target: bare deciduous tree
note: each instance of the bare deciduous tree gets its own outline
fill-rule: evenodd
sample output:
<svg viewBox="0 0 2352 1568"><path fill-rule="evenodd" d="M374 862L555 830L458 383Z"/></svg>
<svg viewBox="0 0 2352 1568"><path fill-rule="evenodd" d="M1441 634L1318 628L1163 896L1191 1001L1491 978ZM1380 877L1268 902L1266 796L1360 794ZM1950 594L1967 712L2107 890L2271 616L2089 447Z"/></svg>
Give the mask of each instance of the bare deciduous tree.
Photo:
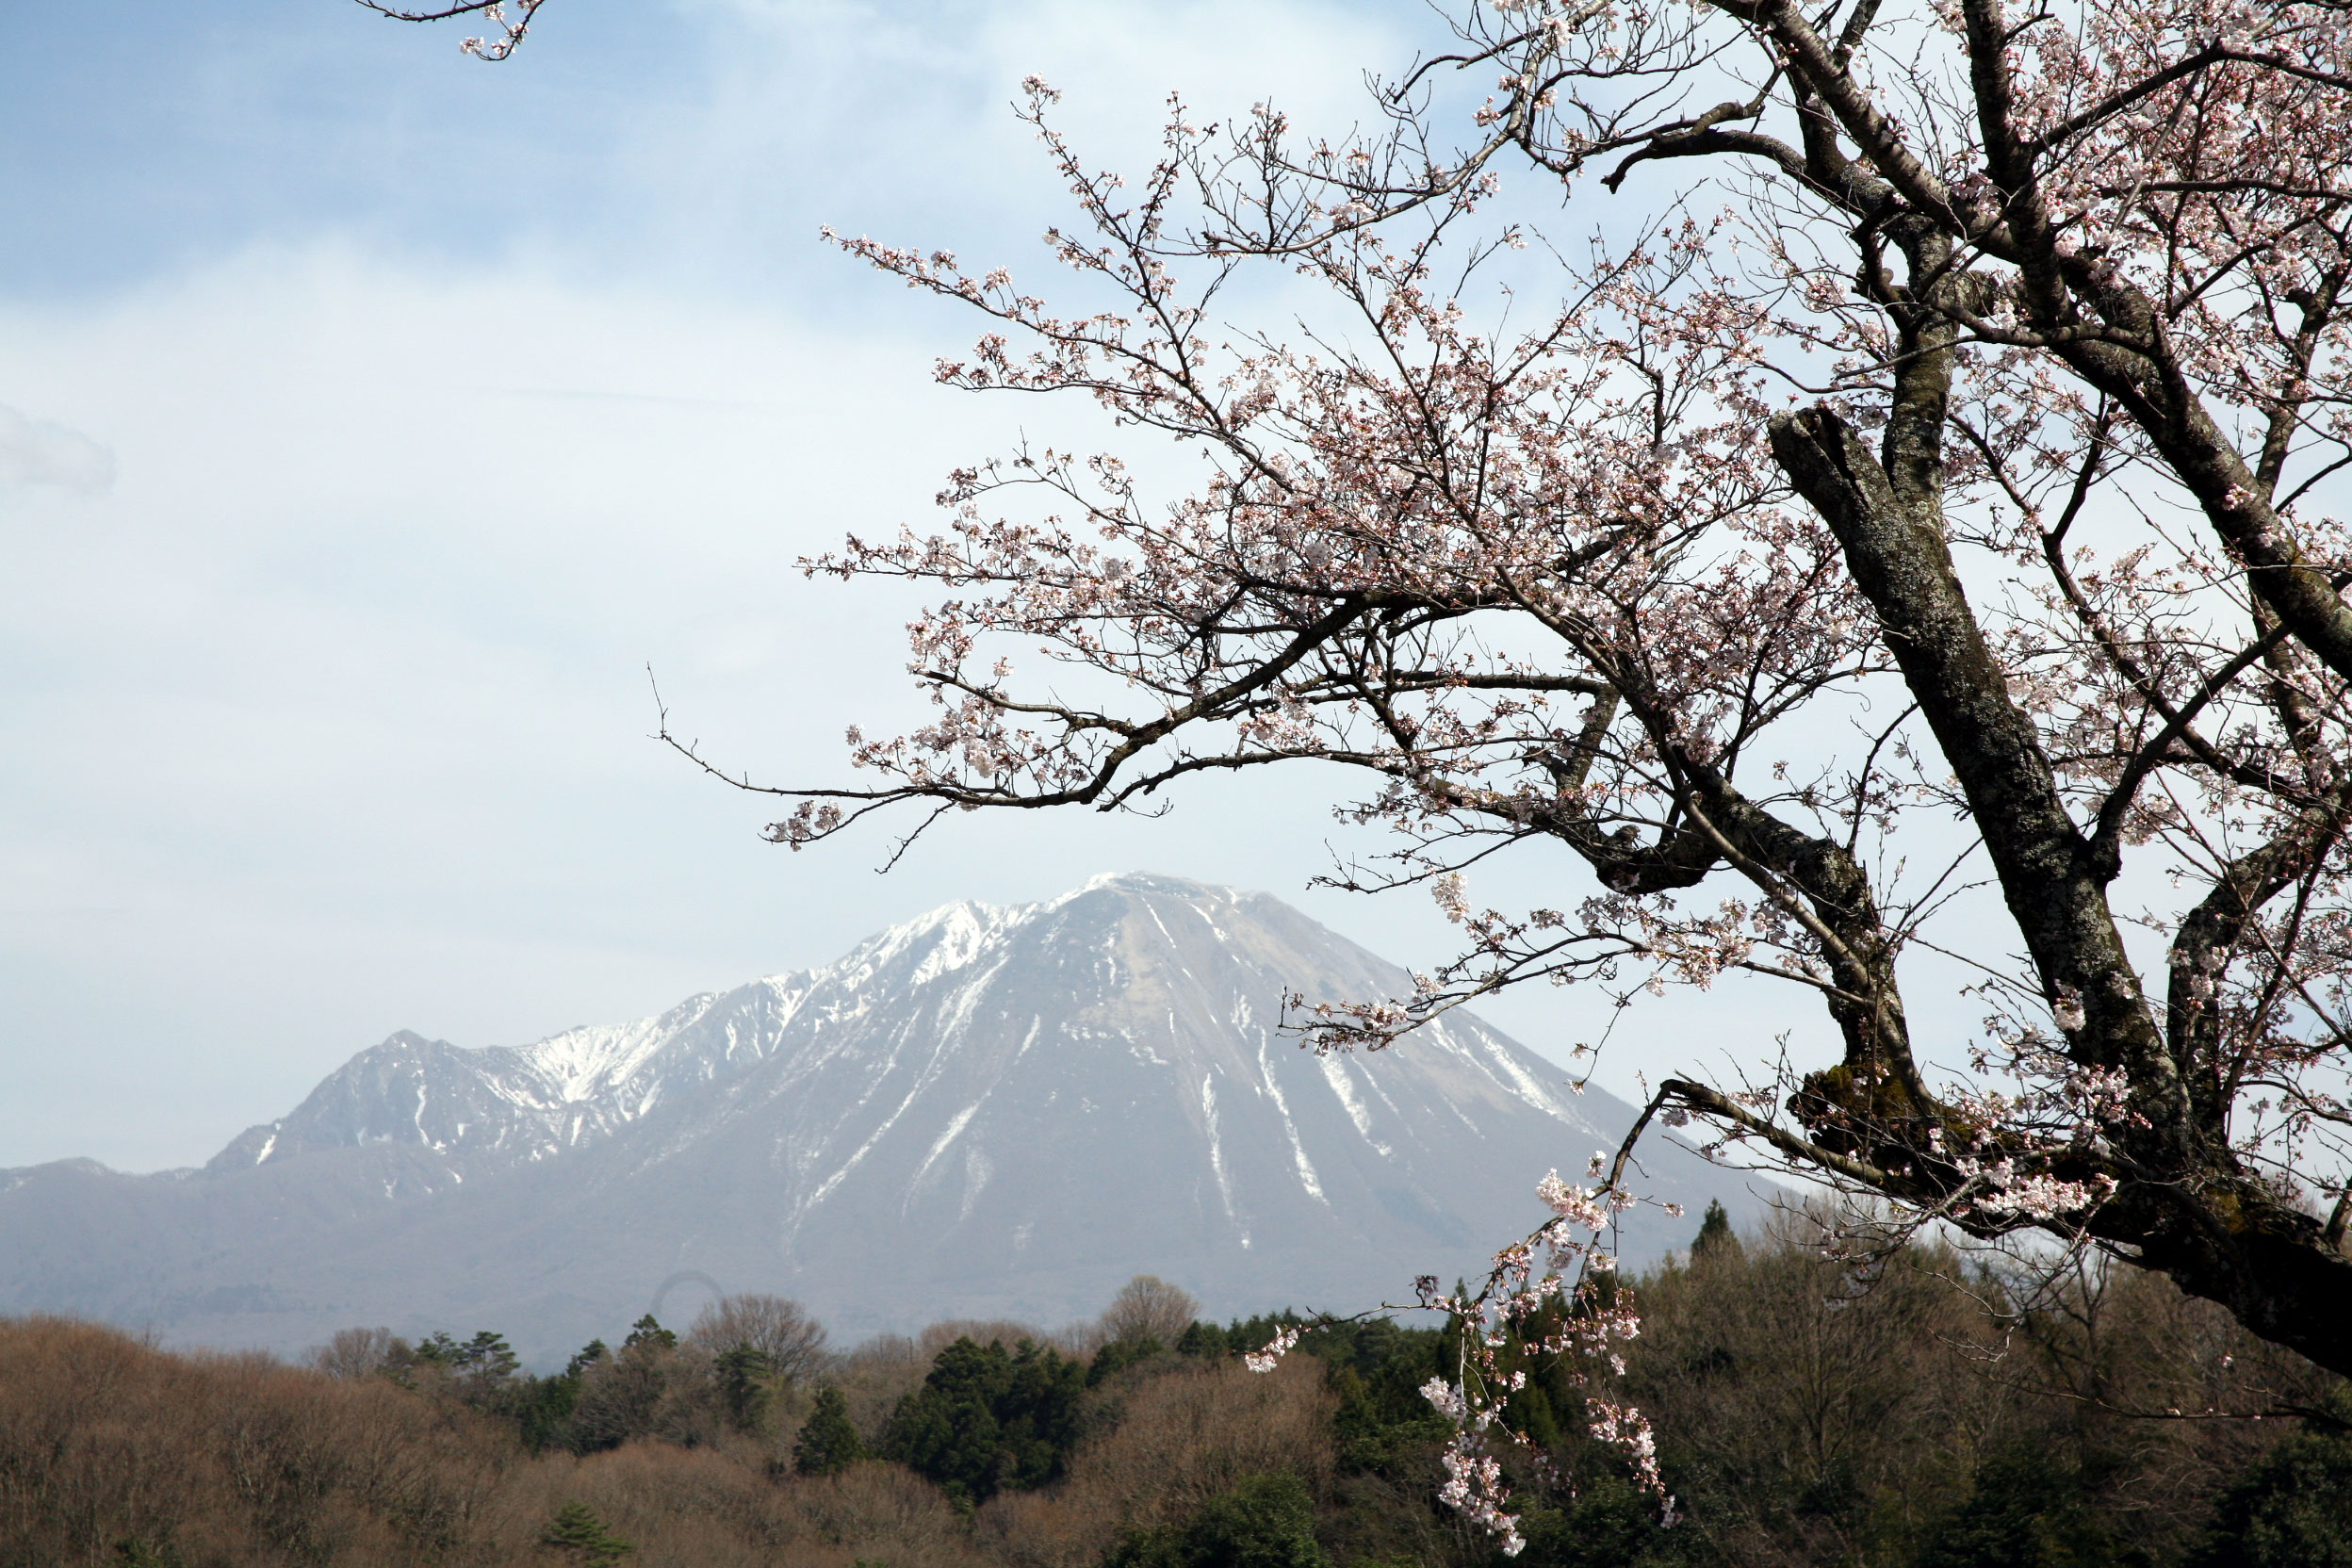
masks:
<svg viewBox="0 0 2352 1568"><path fill-rule="evenodd" d="M1153 1275L1137 1275L1123 1285L1099 1321L1105 1342L1156 1340L1162 1347L1171 1348L1199 1315L1199 1300L1182 1288Z"/></svg>
<svg viewBox="0 0 2352 1568"><path fill-rule="evenodd" d="M720 1298L705 1307L689 1331L688 1340L713 1355L745 1346L763 1353L773 1370L797 1383L823 1369L829 1359L825 1350L828 1331L794 1300L768 1294L752 1293Z"/></svg>
<svg viewBox="0 0 2352 1568"><path fill-rule="evenodd" d="M386 1328L354 1328L339 1329L326 1344L313 1348L305 1358L307 1364L327 1375L345 1380L365 1379L383 1370L407 1349L406 1344Z"/></svg>

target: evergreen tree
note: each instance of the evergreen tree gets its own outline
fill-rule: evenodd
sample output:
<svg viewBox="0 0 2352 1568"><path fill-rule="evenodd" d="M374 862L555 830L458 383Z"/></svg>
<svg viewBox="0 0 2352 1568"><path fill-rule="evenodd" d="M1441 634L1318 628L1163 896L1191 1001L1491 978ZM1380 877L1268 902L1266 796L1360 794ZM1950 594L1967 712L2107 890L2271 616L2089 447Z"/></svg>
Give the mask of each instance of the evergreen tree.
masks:
<svg viewBox="0 0 2352 1568"><path fill-rule="evenodd" d="M1034 1486L1058 1477L1078 1436L1078 1407L1086 1384L1085 1365L1024 1341L1009 1355L999 1343L982 1347L961 1337L939 1353L923 1385L900 1402L885 1437L884 1453L939 1483L958 1500L978 1503L1004 1488Z"/></svg>
<svg viewBox="0 0 2352 1568"><path fill-rule="evenodd" d="M682 1364L675 1348L678 1336L662 1328L649 1315L640 1319L617 1353L603 1358L592 1374L584 1375L570 1423L572 1447L582 1453L607 1450L655 1430L664 1397L686 1376L700 1369Z"/></svg>
<svg viewBox="0 0 2352 1568"><path fill-rule="evenodd" d="M1097 1386L1109 1378L1129 1367L1164 1354L1165 1348L1157 1338L1147 1336L1119 1339L1104 1345L1099 1349L1087 1369L1086 1381L1088 1387Z"/></svg>
<svg viewBox="0 0 2352 1568"><path fill-rule="evenodd" d="M1210 1359L1223 1358L1233 1353L1233 1347L1226 1331L1215 1324L1203 1321L1196 1321L1186 1329L1177 1342L1176 1350L1179 1355Z"/></svg>
<svg viewBox="0 0 2352 1568"><path fill-rule="evenodd" d="M454 1368L460 1375L486 1381L501 1381L513 1376L519 1366L518 1360L502 1335L486 1330L479 1331L472 1339L457 1348Z"/></svg>
<svg viewBox="0 0 2352 1568"><path fill-rule="evenodd" d="M520 1364L502 1335L484 1329L465 1342L455 1341L447 1331L437 1331L415 1348L411 1357L416 1364L436 1368L447 1380L447 1384L468 1407L514 1416L531 1396L514 1381ZM409 1380L394 1378L405 1385Z"/></svg>
<svg viewBox="0 0 2352 1568"><path fill-rule="evenodd" d="M818 1393L812 1412L800 1429L793 1450L794 1467L803 1475L833 1474L866 1457L865 1447L848 1416L846 1401L840 1390L828 1386Z"/></svg>
<svg viewBox="0 0 2352 1568"><path fill-rule="evenodd" d="M648 1313L636 1321L624 1342L624 1351L643 1345L665 1349L675 1348L678 1343L678 1334L661 1325L652 1314Z"/></svg>
<svg viewBox="0 0 2352 1568"><path fill-rule="evenodd" d="M1328 1559L1315 1537L1312 1498L1303 1483L1287 1473L1252 1477L1206 1505L1185 1531L1193 1560L1204 1568L1328 1568Z"/></svg>
<svg viewBox="0 0 2352 1568"><path fill-rule="evenodd" d="M517 1426L526 1447L535 1455L550 1447L578 1447L579 1443L572 1420L589 1367L609 1359L609 1351L601 1340L596 1338L570 1357L561 1374L528 1380L515 1402Z"/></svg>
<svg viewBox="0 0 2352 1568"><path fill-rule="evenodd" d="M743 1431L756 1429L764 1411L770 1395L769 1381L774 1376L774 1364L767 1353L745 1343L720 1354L713 1362L713 1376L733 1423Z"/></svg>
<svg viewBox="0 0 2352 1568"><path fill-rule="evenodd" d="M1523 1515L1522 1527L1527 1544L1516 1568L1660 1568L1686 1560L1679 1548L1699 1545L1689 1527L1671 1533L1660 1526L1655 1501L1618 1477L1605 1477L1579 1487L1576 1495L1558 1508L1531 1508ZM1707 1560L1702 1545L1698 1560Z"/></svg>
<svg viewBox="0 0 2352 1568"><path fill-rule="evenodd" d="M455 1341L447 1331L437 1331L415 1348L415 1360L438 1366L453 1377L490 1382L501 1381L517 1371L519 1363L502 1335L484 1329L464 1343Z"/></svg>
<svg viewBox="0 0 2352 1568"><path fill-rule="evenodd" d="M2285 1440L2255 1462L2217 1501L2213 1533L2190 1560L2193 1568L2352 1568L2352 1429L2313 1425ZM2352 1420L2352 1395L2338 1393L2328 1400L2328 1413L2339 1422Z"/></svg>
<svg viewBox="0 0 2352 1568"><path fill-rule="evenodd" d="M1941 1523L1920 1558L1921 1568L2109 1568L2120 1560L2111 1533L2092 1511L2080 1471L2045 1452L2011 1450L1995 1456L1977 1468L1972 1494Z"/></svg>
<svg viewBox="0 0 2352 1568"><path fill-rule="evenodd" d="M1701 1230L1690 1248L1692 1264L1710 1257L1737 1259L1743 1255L1741 1246L1719 1200L1711 1199L1704 1215Z"/></svg>
<svg viewBox="0 0 2352 1568"><path fill-rule="evenodd" d="M575 1554L584 1568L616 1568L623 1556L634 1550L634 1545L611 1534L601 1521L581 1503L568 1501L551 1519L539 1537L542 1545Z"/></svg>
<svg viewBox="0 0 2352 1568"><path fill-rule="evenodd" d="M1312 1496L1296 1476L1279 1473L1250 1477L1210 1501L1183 1527L1131 1534L1105 1557L1105 1568L1329 1568L1330 1560L1315 1537Z"/></svg>
<svg viewBox="0 0 2352 1568"><path fill-rule="evenodd" d="M526 1448L536 1456L550 1447L570 1446L569 1418L578 1401L580 1383L577 1377L559 1375L531 1381L517 1410L518 1433Z"/></svg>

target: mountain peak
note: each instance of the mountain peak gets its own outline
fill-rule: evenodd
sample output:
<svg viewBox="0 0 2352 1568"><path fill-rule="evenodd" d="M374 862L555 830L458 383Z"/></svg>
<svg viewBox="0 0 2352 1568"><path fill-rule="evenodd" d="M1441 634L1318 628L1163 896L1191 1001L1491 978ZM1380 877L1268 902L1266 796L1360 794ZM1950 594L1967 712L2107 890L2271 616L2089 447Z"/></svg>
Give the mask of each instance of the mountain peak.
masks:
<svg viewBox="0 0 2352 1568"><path fill-rule="evenodd" d="M838 1037L874 1010L915 1002L939 1019L929 1052L939 1062L968 1041L971 1008L1019 953L1031 970L1052 970L1060 994L1037 999L1036 1019L1056 1010L1074 1015L1068 1037L1121 1037L1153 1064L1265 1076L1246 1059L1264 1056L1290 989L1322 1001L1390 993L1404 977L1271 897L1156 873L1104 872L1059 897L1018 906L958 900L867 938L833 963L689 998L659 1015L624 1023L577 1026L527 1046L465 1049L403 1029L345 1063L287 1117L247 1130L211 1163L231 1169L325 1150L387 1143L419 1147L469 1172L537 1162L614 1135L680 1094L748 1071L796 1033ZM1509 1089L1546 1115L1574 1117L1522 1061L1490 1068ZM1184 1091L1198 1121L1216 1121L1214 1079ZM1249 979L1204 986L1200 977L1241 963ZM1443 1023L1430 1037L1449 1043Z"/></svg>
<svg viewBox="0 0 2352 1568"><path fill-rule="evenodd" d="M8 1294L10 1247L36 1247L53 1222L0 1192L0 1310L119 1310L208 1336L296 1340L365 1316L410 1332L462 1321L511 1323L517 1347L566 1348L634 1315L665 1281L687 1278L796 1296L845 1331L904 1326L942 1313L1052 1322L1088 1310L1136 1271L1180 1280L1221 1314L1293 1303L1367 1307L1423 1273L1478 1269L1486 1245L1532 1228L1534 1181L1614 1144L1631 1110L1598 1092L1572 1099L1561 1070L1459 1010L1386 1053L1316 1055L1282 1030L1282 1003L1396 995L1411 978L1271 896L1129 871L1033 905L948 904L860 941L832 963L691 998L650 1019L570 1029L528 1046L466 1049L404 1031L351 1057L287 1116L247 1130L204 1170L139 1207L169 1233L123 1242L125 1279L156 1278L141 1252L182 1257L188 1299L272 1302L268 1321L176 1308L126 1283L125 1306ZM1751 1210L1736 1182L1656 1136L1643 1150L1657 1197ZM54 1278L104 1279L110 1245L58 1232Z"/></svg>
<svg viewBox="0 0 2352 1568"><path fill-rule="evenodd" d="M1157 873L1130 871L1100 873L1091 877L1078 889L1054 902L1061 902L1083 893L1106 889L1127 891L1147 896L1203 897L1228 902L1246 897L1266 896Z"/></svg>

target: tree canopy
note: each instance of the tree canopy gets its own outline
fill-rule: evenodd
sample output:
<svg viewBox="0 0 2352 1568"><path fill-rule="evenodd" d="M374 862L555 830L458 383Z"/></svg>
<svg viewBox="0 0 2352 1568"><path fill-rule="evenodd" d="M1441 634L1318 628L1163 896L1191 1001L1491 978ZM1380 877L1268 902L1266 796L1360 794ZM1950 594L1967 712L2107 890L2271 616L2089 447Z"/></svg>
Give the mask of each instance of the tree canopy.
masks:
<svg viewBox="0 0 2352 1568"><path fill-rule="evenodd" d="M2337 4L2109 5L2014 15L1991 0L1897 14L1867 0L1810 15L1781 0L1544 3L1467 10L1454 44L1383 90L1384 129L1343 143L1306 138L1269 107L1229 126L1170 120L1164 159L1132 188L1086 165L1051 126L1052 89L1033 80L1026 106L1088 225L1050 240L1090 307L1072 314L949 254L844 237L851 253L988 318L988 335L940 379L970 389L1076 392L1207 457L1199 489L1155 500L1119 459L1027 449L952 476L942 531L851 543L811 572L925 581L946 596L910 626L913 671L939 706L928 727L852 743L868 787L802 789L771 837L803 846L886 808L1142 808L1197 775L1316 761L1366 778L1354 817L1396 835L1387 859L1338 873L1352 887L1429 886L1464 933L1464 956L1413 994L1308 1013L1319 1048L1380 1047L1477 994L1536 979L1642 992L1760 977L1818 998L1830 1064L1763 1082L1710 1083L1665 1059L1652 1112L1712 1125L1798 1168L1984 1236L2039 1229L2155 1268L2331 1367L2352 1368L2344 1164L2345 908L2352 545L2327 508L2352 445L2344 349L2352 32ZM1644 192L1657 218L1612 206L1620 239L1544 251L1559 302L1528 321L1527 226L1483 216L1513 161L1562 192L1570 214ZM1291 340L1218 324L1219 294L1259 264L1322 286L1345 324ZM1552 906L1483 907L1467 880L1486 857L1542 844L1573 851L1591 877ZM1457 71L1500 74L1458 145L1427 88ZM1938 954L1937 1051L1916 1046L1904 973ZM1015 660L1041 646L1057 672L1027 682Z"/></svg>
<svg viewBox="0 0 2352 1568"><path fill-rule="evenodd" d="M1146 808L1200 775L1316 761L1365 778L1351 818L1395 835L1384 859L1338 869L1341 886L1428 886L1464 935L1463 956L1412 994L1308 1011L1317 1048L1382 1047L1451 1005L1528 980L1597 986L1621 1004L1665 987L1766 978L1819 999L1824 1065L1726 1083L1662 1059L1648 1117L1705 1122L1805 1174L1986 1238L2036 1230L2155 1269L2332 1369L2352 1370L2346 1101L2352 540L2329 508L2352 451L2344 289L2352 265L2352 27L2334 0L2009 8L1993 0L1890 10L1866 0L1805 12L1788 0L1523 0L1460 12L1454 43L1381 90L1382 128L1341 142L1302 136L1271 107L1224 126L1170 116L1163 158L1134 188L1087 165L1052 126L1053 89L1032 79L1025 106L1086 222L1048 238L1086 304L1072 312L946 253L842 237L851 254L987 317L987 335L939 379L971 389L1079 393L1206 456L1197 490L1153 498L1119 457L1026 449L951 476L940 531L850 542L811 572L927 582L942 596L910 626L911 668L938 707L923 728L850 741L865 787L803 789L769 836L798 847L878 811ZM1337 315L1287 336L1221 324L1219 294L1264 264L1321 285ZM1510 167L1553 183L1574 220L1611 195L1649 197L1576 252L1490 210ZM1542 845L1573 853L1591 879L1533 909L1481 905L1468 880L1490 856ZM1596 1192L1552 1184L1557 1272L1626 1200L1618 1164ZM1459 140L1430 86L1460 71L1498 79ZM1558 303L1533 312L1517 246L1540 244ZM1454 1489L1480 1497L1493 1473L1465 1452ZM1904 981L1925 970L1943 991L1922 1010Z"/></svg>
<svg viewBox="0 0 2352 1568"><path fill-rule="evenodd" d="M1053 126L1054 90L1032 78L1024 105L1083 220L1047 237L1074 309L940 251L841 237L850 253L987 318L974 351L938 373L971 390L1073 393L1206 459L1197 488L1153 496L1119 456L1024 448L951 475L940 530L851 541L810 572L926 583L939 596L909 627L912 671L937 710L919 729L850 739L864 785L759 785L793 802L769 836L803 847L887 811L1152 808L1197 777L1312 761L1364 781L1349 817L1392 835L1387 856L1335 871L1344 887L1428 887L1462 932L1462 956L1405 996L1315 1006L1300 1019L1318 1049L1379 1048L1474 997L1533 980L1591 987L1620 1004L1672 986L1787 985L1821 1006L1797 1067L1714 1080L1639 1036L1658 1086L1646 1107L1892 1208L1990 1239L2034 1231L2163 1273L2271 1340L2352 1372L2346 874L2352 874L2352 547L2338 504L2352 449L2345 291L2352 266L2352 24L2342 0L2123 0L2017 8L2000 1L1495 0L1458 9L1444 45L1376 90L1372 129L1332 140L1267 107L1218 125L1172 110L1161 160L1132 186L1087 164ZM1565 851L1585 874L1538 907L1491 906L1472 884L1490 856ZM1266 268L1321 290L1324 315L1285 333L1223 318L1238 281ZM1561 1261L1627 1200L1621 1162L1594 1190L1550 1183ZM1512 216L1505 180L1528 176L1593 238L1573 245Z"/></svg>
<svg viewBox="0 0 2352 1568"><path fill-rule="evenodd" d="M809 1415L800 1429L793 1448L794 1468L803 1475L835 1474L866 1456L863 1445L850 1420L844 1396L838 1389L829 1387L818 1391Z"/></svg>
<svg viewBox="0 0 2352 1568"><path fill-rule="evenodd" d="M1010 1352L1001 1344L959 1338L940 1352L922 1387L907 1396L891 1416L881 1451L942 1486L954 1496L978 1503L1007 1486L1032 1486L1059 1475L1077 1436L1080 1402L1086 1391L1086 1365L1024 1341Z"/></svg>

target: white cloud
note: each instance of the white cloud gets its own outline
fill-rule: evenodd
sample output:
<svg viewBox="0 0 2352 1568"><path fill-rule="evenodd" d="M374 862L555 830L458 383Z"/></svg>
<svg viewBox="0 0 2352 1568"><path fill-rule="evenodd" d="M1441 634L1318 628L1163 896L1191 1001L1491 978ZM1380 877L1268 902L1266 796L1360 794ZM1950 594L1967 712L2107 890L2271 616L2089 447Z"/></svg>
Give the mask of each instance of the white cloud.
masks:
<svg viewBox="0 0 2352 1568"><path fill-rule="evenodd" d="M73 493L93 495L105 493L115 482L115 455L108 447L68 426L32 418L13 408L0 404L0 484L56 486Z"/></svg>
<svg viewBox="0 0 2352 1568"><path fill-rule="evenodd" d="M12 997L0 1079L57 1084L0 1104L0 1166L77 1152L133 1166L202 1158L248 1122L282 1113L341 1057L400 1026L470 1044L524 1041L575 1023L645 1015L699 989L830 958L868 932L950 899L1050 897L1103 870L1145 868L1269 889L1405 960L1428 964L1426 904L1300 897L1329 826L1320 782L1305 775L1202 793L1163 822L1093 815L949 820L887 879L885 833L794 856L755 839L775 803L729 792L650 743L649 660L677 719L720 760L766 779L841 781L846 724L881 728L928 714L904 675L906 596L804 579L793 563L858 532L927 524L941 474L1027 430L1060 442L1093 440L1089 409L973 399L931 384L929 340L886 313L817 326L772 307L510 270L492 276L325 244L254 252L114 300L37 310L0 304L0 358L39 406L107 428L125 456L121 482L77 506L91 527L20 530L0 585L0 982Z"/></svg>

